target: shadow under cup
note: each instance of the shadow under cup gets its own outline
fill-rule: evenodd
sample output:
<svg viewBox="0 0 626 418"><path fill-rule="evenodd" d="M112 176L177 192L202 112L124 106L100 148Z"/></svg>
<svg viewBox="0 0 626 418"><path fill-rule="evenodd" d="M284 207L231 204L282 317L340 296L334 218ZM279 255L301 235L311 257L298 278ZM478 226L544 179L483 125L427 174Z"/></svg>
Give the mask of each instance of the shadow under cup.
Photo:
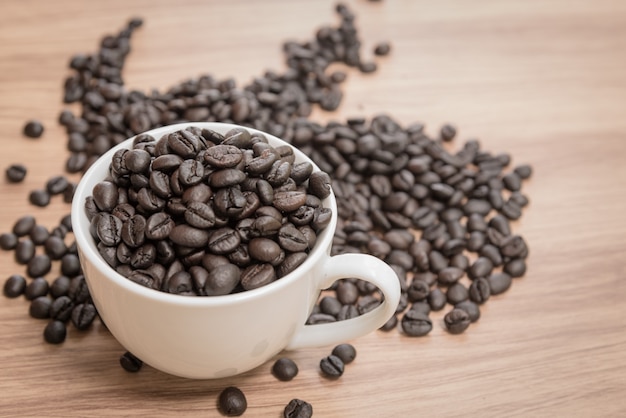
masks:
<svg viewBox="0 0 626 418"><path fill-rule="evenodd" d="M393 315L400 296L399 282L392 269L377 258L361 254L349 254L331 257L330 251L337 220L335 196L331 193L323 202L324 207L332 208L331 223L318 235L316 244L303 264L287 275L263 287L229 295L200 297L175 295L147 288L120 275L103 260L89 231L90 225L83 205L96 184L107 177L113 153L123 148L132 148L133 137L113 148L97 160L84 175L76 190L72 205L72 223L82 267L92 298L101 318L113 335L126 349L151 366L169 374L191 378L220 378L245 372L265 362L282 350L339 343L361 336L380 327ZM350 320L318 325L304 325L321 291L338 279L347 277L362 278L375 284L383 294L383 303L371 312ZM223 134L238 125L215 123L189 123L167 126L146 132L157 140L163 135L192 126L210 129ZM276 137L247 127L250 132L261 132L272 146L287 144ZM302 152L293 147L297 162L309 161L319 170Z"/></svg>

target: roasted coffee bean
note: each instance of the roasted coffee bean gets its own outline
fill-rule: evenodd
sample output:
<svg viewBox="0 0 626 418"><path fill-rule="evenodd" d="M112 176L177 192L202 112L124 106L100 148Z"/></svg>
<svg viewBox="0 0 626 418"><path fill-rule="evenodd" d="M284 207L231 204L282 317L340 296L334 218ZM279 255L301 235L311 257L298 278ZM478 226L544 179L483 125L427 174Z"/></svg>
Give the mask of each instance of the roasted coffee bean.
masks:
<svg viewBox="0 0 626 418"><path fill-rule="evenodd" d="M193 286L191 274L185 271L181 271L174 274L168 278L165 285L168 293L180 295L195 295L193 288Z"/></svg>
<svg viewBox="0 0 626 418"><path fill-rule="evenodd" d="M52 301L53 300L46 296L41 296L32 300L29 309L29 313L33 318L44 319L50 317L50 309Z"/></svg>
<svg viewBox="0 0 626 418"><path fill-rule="evenodd" d="M318 171L311 174L309 178L309 184L308 189L310 193L322 199L327 198L331 191L331 180L328 174L322 171Z"/></svg>
<svg viewBox="0 0 626 418"><path fill-rule="evenodd" d="M272 367L272 374L278 379L282 381L289 381L293 379L298 373L298 368L296 363L292 360L288 358L282 358L277 359Z"/></svg>
<svg viewBox="0 0 626 418"><path fill-rule="evenodd" d="M447 302L446 296L442 290L438 288L433 288L430 292L427 299L428 303L432 311L438 311L444 308Z"/></svg>
<svg viewBox="0 0 626 418"><path fill-rule="evenodd" d="M444 124L441 129L440 134L442 140L448 142L452 140L453 140L456 135L456 128L452 125L448 124Z"/></svg>
<svg viewBox="0 0 626 418"><path fill-rule="evenodd" d="M209 241L209 232L184 224L180 224L171 229L169 237L174 244L191 248L200 248L205 246Z"/></svg>
<svg viewBox="0 0 626 418"><path fill-rule="evenodd" d="M334 347L331 354L341 359L344 364L348 364L352 362L356 357L356 349L350 344L344 343L338 345Z"/></svg>
<svg viewBox="0 0 626 418"><path fill-rule="evenodd" d="M489 258L483 257L478 257L472 264L469 268L467 273L469 278L473 280L482 277L486 277L490 275L493 270L493 264Z"/></svg>
<svg viewBox="0 0 626 418"><path fill-rule="evenodd" d="M38 254L33 257L27 264L27 274L31 277L41 277L46 275L50 271L52 266L50 257L45 254Z"/></svg>
<svg viewBox="0 0 626 418"><path fill-rule="evenodd" d="M35 255L36 248L32 240L28 239L23 239L18 242L15 248L14 256L15 260L18 264L28 264Z"/></svg>
<svg viewBox="0 0 626 418"><path fill-rule="evenodd" d="M5 172L5 176L7 180L11 183L18 183L22 182L25 178L27 173L27 168L22 164L13 164L6 168Z"/></svg>
<svg viewBox="0 0 626 418"><path fill-rule="evenodd" d="M305 204L306 200L306 193L299 191L280 191L274 193L273 205L278 209L283 212L292 212L301 207Z"/></svg>
<svg viewBox="0 0 626 418"><path fill-rule="evenodd" d="M519 258L515 259L506 262L502 270L513 278L521 277L525 274L526 270L526 264L524 259Z"/></svg>
<svg viewBox="0 0 626 418"><path fill-rule="evenodd" d="M503 260L500 250L495 246L491 244L487 244L482 247L478 253L481 257L485 257L489 259L492 263L494 267L502 266Z"/></svg>
<svg viewBox="0 0 626 418"><path fill-rule="evenodd" d="M26 279L22 275L15 274L8 277L4 284L3 290L4 296L11 298L15 298L23 294L27 287Z"/></svg>
<svg viewBox="0 0 626 418"><path fill-rule="evenodd" d="M151 215L147 220L144 227L144 236L149 239L157 241L167 239L174 228L175 224L172 218L166 212L158 212ZM137 226L136 222L134 226ZM137 234L136 230L134 234Z"/></svg>
<svg viewBox="0 0 626 418"><path fill-rule="evenodd" d="M122 221L111 214L104 213L98 218L98 222L96 226L96 230L97 238L105 245L109 247L119 244L122 240Z"/></svg>
<svg viewBox="0 0 626 418"><path fill-rule="evenodd" d="M93 322L97 314L96 308L93 304L89 303L84 303L77 305L73 308L71 316L71 320L73 324L76 328L80 330L84 330L88 328Z"/></svg>
<svg viewBox="0 0 626 418"><path fill-rule="evenodd" d="M511 276L503 272L498 273L494 273L488 276L487 279L489 284L490 290L492 295L497 295L503 293L508 290L512 283Z"/></svg>
<svg viewBox="0 0 626 418"><path fill-rule="evenodd" d="M461 309L467 312L470 318L470 322L476 322L480 317L480 309L478 305L472 301L468 300L459 303L455 305L455 309Z"/></svg>
<svg viewBox="0 0 626 418"><path fill-rule="evenodd" d="M463 284L459 283L455 283L448 287L446 292L446 296L448 303L454 305L468 299L469 298L469 294L468 290Z"/></svg>
<svg viewBox="0 0 626 418"><path fill-rule="evenodd" d="M471 321L468 314L465 310L456 308L444 315L444 323L449 333L455 334L459 334L463 332L468 328Z"/></svg>
<svg viewBox="0 0 626 418"><path fill-rule="evenodd" d="M35 245L42 245L49 238L50 234L46 227L42 225L35 225L31 230L29 235L31 239Z"/></svg>
<svg viewBox="0 0 626 418"><path fill-rule="evenodd" d="M82 303L86 301L90 298L89 290L85 278L81 275L71 278L70 285L68 291L68 295L74 302L78 303Z"/></svg>
<svg viewBox="0 0 626 418"><path fill-rule="evenodd" d="M238 247L240 243L240 236L236 230L228 227L224 227L216 230L211 233L206 242L210 251L215 254L221 255L230 253ZM177 225L169 236L174 240L172 236L177 229L181 229L181 227L187 227L184 229L191 229L198 235L197 231L204 233L206 231L199 230L182 225ZM182 242L177 242L181 245L189 247L201 247L205 244L199 245L189 245Z"/></svg>
<svg viewBox="0 0 626 418"><path fill-rule="evenodd" d="M81 268L79 259L76 254L67 254L62 257L61 262L61 273L66 276L73 277L77 275L81 272Z"/></svg>
<svg viewBox="0 0 626 418"><path fill-rule="evenodd" d="M427 283L423 281L418 279L414 279L409 286L407 290L407 294L409 301L414 302L421 301L425 299L429 296L430 291L430 287Z"/></svg>
<svg viewBox="0 0 626 418"><path fill-rule="evenodd" d="M227 416L240 416L247 410L247 401L245 395L239 388L230 386L226 388L220 393L218 403L220 411Z"/></svg>
<svg viewBox="0 0 626 418"><path fill-rule="evenodd" d="M38 297L43 296L47 294L49 289L49 285L45 278L41 277L37 277L30 282L26 287L24 293L25 297L29 300L33 300Z"/></svg>
<svg viewBox="0 0 626 418"><path fill-rule="evenodd" d="M255 238L250 241L248 246L248 250L251 257L262 262L274 264L274 261L280 257L282 251L279 245L274 241L270 239L264 238Z"/></svg>
<svg viewBox="0 0 626 418"><path fill-rule="evenodd" d="M428 315L412 309L409 309L403 316L401 322L401 326L405 334L412 337L418 337L427 335L432 329L432 322L428 316Z"/></svg>
<svg viewBox="0 0 626 418"><path fill-rule="evenodd" d="M111 212L115 207L118 203L119 194L117 186L115 183L108 181L102 181L94 186L92 194L94 202L99 210L105 212Z"/></svg>
<svg viewBox="0 0 626 418"><path fill-rule="evenodd" d="M289 223L284 225L279 229L278 234L278 241L280 245L284 250L292 252L300 252L308 250L308 240L293 224Z"/></svg>
<svg viewBox="0 0 626 418"><path fill-rule="evenodd" d="M343 374L344 370L344 362L337 356L332 354L320 360L320 369L324 376L330 378L338 378Z"/></svg>
<svg viewBox="0 0 626 418"><path fill-rule="evenodd" d="M229 263L227 264L221 264L216 266L209 270L208 276L204 285L204 290L208 296L223 295L231 293L239 283L241 275L240 269L234 265Z"/></svg>
<svg viewBox="0 0 626 418"><path fill-rule="evenodd" d="M437 251L431 251L428 256L429 258L429 262L430 270L434 273L438 273L448 266L448 262L447 258Z"/></svg>
<svg viewBox="0 0 626 418"><path fill-rule="evenodd" d="M313 409L311 404L305 401L298 399L292 399L285 407L283 413L283 418L311 418L313 415Z"/></svg>
<svg viewBox="0 0 626 418"><path fill-rule="evenodd" d="M65 276L59 276L54 280L50 286L49 291L50 295L55 299L61 296L66 296L69 292L70 283L71 281L69 277Z"/></svg>
<svg viewBox="0 0 626 418"><path fill-rule="evenodd" d="M488 300L491 294L489 282L485 277L480 277L473 281L469 288L469 298L474 302L478 304L482 304Z"/></svg>
<svg viewBox="0 0 626 418"><path fill-rule="evenodd" d="M519 257L523 258L527 256L528 250L526 244L524 240L521 236L517 235L514 235L504 238L500 244L500 251L503 257L515 258Z"/></svg>
<svg viewBox="0 0 626 418"><path fill-rule="evenodd" d="M358 288L355 284L351 282L346 280L341 280L337 285L335 291L337 298L342 304L347 305L351 305L356 303L359 297L359 293Z"/></svg>
<svg viewBox="0 0 626 418"><path fill-rule="evenodd" d="M322 324L327 323L336 322L336 318L333 316L328 314L320 313L312 313L309 317L306 324L311 325Z"/></svg>
<svg viewBox="0 0 626 418"><path fill-rule="evenodd" d="M127 351L120 357L119 361L121 366L125 371L133 373L137 372L143 367L143 362L138 358L131 353Z"/></svg>
<svg viewBox="0 0 626 418"><path fill-rule="evenodd" d="M51 344L58 344L62 343L65 339L67 334L65 323L57 320L51 320L47 325L44 330L44 337L45 341Z"/></svg>
<svg viewBox="0 0 626 418"><path fill-rule="evenodd" d="M204 155L204 160L211 166L219 169L224 168L229 168L237 166L243 160L243 153L241 149L232 145L225 145L221 144L208 148Z"/></svg>
<svg viewBox="0 0 626 418"><path fill-rule="evenodd" d="M325 296L319 301L318 305L322 313L334 316L335 317L338 315L340 310L343 305L337 298L330 296Z"/></svg>
<svg viewBox="0 0 626 418"><path fill-rule="evenodd" d="M3 233L1 234L0 235L0 248L3 250L7 251L12 250L16 247L18 242L18 238L16 234L12 233Z"/></svg>
<svg viewBox="0 0 626 418"><path fill-rule="evenodd" d="M46 191L51 195L55 195L62 194L69 185L69 182L66 177L62 176L54 176L47 181L46 186Z"/></svg>
<svg viewBox="0 0 626 418"><path fill-rule="evenodd" d="M381 42L374 47L374 54L378 56L385 56L389 54L391 50L391 46L389 42Z"/></svg>
<svg viewBox="0 0 626 418"><path fill-rule="evenodd" d="M297 252L286 255L285 259L277 268L277 276L280 278L292 272L303 263L307 258L307 253L303 252Z"/></svg>
<svg viewBox="0 0 626 418"><path fill-rule="evenodd" d="M462 278L464 274L464 270L460 268L456 267L446 267L439 271L438 274L437 279L440 284L444 286L449 286L457 282Z"/></svg>
<svg viewBox="0 0 626 418"><path fill-rule="evenodd" d="M40 121L36 120L29 120L25 125L23 129L23 134L28 137L33 138L39 138L43 134L44 130L44 126Z"/></svg>
<svg viewBox="0 0 626 418"><path fill-rule="evenodd" d="M244 269L241 275L241 284L244 290L252 290L266 285L276 280L276 274L274 268L271 264L254 264Z"/></svg>
<svg viewBox="0 0 626 418"><path fill-rule="evenodd" d="M32 230L36 225L36 220L33 216L29 215L25 215L18 219L14 224L12 231L17 237L22 237L30 234Z"/></svg>
<svg viewBox="0 0 626 418"><path fill-rule="evenodd" d="M71 314L75 304L69 296L58 296L52 303L50 309L50 315L53 319L58 320L63 322L67 322L71 318Z"/></svg>

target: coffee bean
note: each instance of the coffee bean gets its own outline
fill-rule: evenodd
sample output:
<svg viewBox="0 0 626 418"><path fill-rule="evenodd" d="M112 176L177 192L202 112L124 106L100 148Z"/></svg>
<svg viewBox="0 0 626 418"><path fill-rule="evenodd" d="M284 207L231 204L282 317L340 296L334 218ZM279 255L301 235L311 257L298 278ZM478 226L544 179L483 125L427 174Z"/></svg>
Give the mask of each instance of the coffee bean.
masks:
<svg viewBox="0 0 626 418"><path fill-rule="evenodd" d="M8 277L4 284L3 292L6 297L13 298L19 297L20 295L24 294L27 286L26 279L20 275L15 274Z"/></svg>
<svg viewBox="0 0 626 418"><path fill-rule="evenodd" d="M63 176L54 176L47 181L46 186L46 191L51 195L55 195L62 194L66 189L69 186L69 182L67 178Z"/></svg>
<svg viewBox="0 0 626 418"><path fill-rule="evenodd" d="M466 300L455 305L455 308L464 310L468 313L471 322L476 322L480 317L480 310L479 305L470 300Z"/></svg>
<svg viewBox="0 0 626 418"><path fill-rule="evenodd" d="M246 290L252 290L266 285L276 280L276 274L274 268L271 264L254 264L244 269L241 275L241 285Z"/></svg>
<svg viewBox="0 0 626 418"><path fill-rule="evenodd" d="M429 296L430 291L430 287L427 283L423 281L418 279L414 279L411 283L407 290L407 294L409 301L414 302L421 301L425 299Z"/></svg>
<svg viewBox="0 0 626 418"><path fill-rule="evenodd" d="M157 241L166 239L171 233L175 226L173 219L165 212L158 212L151 215L146 221L144 234L146 238ZM133 226L137 226L136 222ZM128 234L132 236L134 234Z"/></svg>
<svg viewBox="0 0 626 418"><path fill-rule="evenodd" d="M519 258L511 260L504 264L503 271L509 275L513 278L521 277L525 274L526 270L526 264L524 259Z"/></svg>
<svg viewBox="0 0 626 418"><path fill-rule="evenodd" d="M374 49L374 54L378 56L385 56L389 54L391 50L391 45L387 42L382 42L378 44L377 44Z"/></svg>
<svg viewBox="0 0 626 418"><path fill-rule="evenodd" d="M127 351L120 357L119 361L121 366L125 371L133 373L137 372L143 367L143 362L138 358L131 353Z"/></svg>
<svg viewBox="0 0 626 418"><path fill-rule="evenodd" d="M490 275L493 269L493 264L489 258L483 257L478 257L472 264L469 268L467 273L469 278L473 280L482 277L486 277Z"/></svg>
<svg viewBox="0 0 626 418"><path fill-rule="evenodd" d="M460 283L454 283L447 289L446 296L448 303L454 305L468 299L469 297L468 289L464 285Z"/></svg>
<svg viewBox="0 0 626 418"><path fill-rule="evenodd" d="M81 270L80 262L76 254L67 254L62 257L61 262L61 273L66 276L73 277L79 274Z"/></svg>
<svg viewBox="0 0 626 418"><path fill-rule="evenodd" d="M31 277L41 277L46 275L50 271L52 266L50 257L45 254L38 254L33 257L28 263L27 268L27 274Z"/></svg>
<svg viewBox="0 0 626 418"><path fill-rule="evenodd" d="M503 272L498 273L494 273L488 276L487 279L490 287L491 295L497 295L503 293L508 290L512 283L511 276Z"/></svg>
<svg viewBox="0 0 626 418"><path fill-rule="evenodd" d="M444 323L448 331L453 334L459 334L463 332L468 328L471 321L467 312L461 309L456 308L444 315Z"/></svg>
<svg viewBox="0 0 626 418"><path fill-rule="evenodd" d="M292 272L303 263L306 261L307 253L303 252L296 252L290 254L286 256L284 260L277 268L277 276L280 278Z"/></svg>
<svg viewBox="0 0 626 418"><path fill-rule="evenodd" d="M218 403L220 411L227 416L240 416L247 410L247 401L245 395L239 388L230 386L224 389L220 394Z"/></svg>
<svg viewBox="0 0 626 418"><path fill-rule="evenodd" d="M345 364L350 364L356 357L356 349L351 344L343 343L345 344L340 344L334 347L331 354L337 357Z"/></svg>
<svg viewBox="0 0 626 418"><path fill-rule="evenodd" d="M32 230L36 224L36 220L33 216L29 215L25 215L20 218L15 222L12 230L14 234L18 237L29 235Z"/></svg>
<svg viewBox="0 0 626 418"><path fill-rule="evenodd" d="M335 379L339 377L343 374L344 370L344 362L337 356L332 354L320 360L320 369L325 377Z"/></svg>
<svg viewBox="0 0 626 418"><path fill-rule="evenodd" d="M446 296L442 290L437 288L431 290L428 296L427 300L430 307L433 311L438 311L444 308L447 302Z"/></svg>
<svg viewBox="0 0 626 418"><path fill-rule="evenodd" d="M289 381L293 379L298 373L298 368L295 362L288 358L280 358L272 365L272 374L278 379L282 381Z"/></svg>
<svg viewBox="0 0 626 418"><path fill-rule="evenodd" d="M296 191L280 191L274 193L274 197L273 204L276 208L283 212L292 212L301 207L305 204L306 200L306 195L304 192Z"/></svg>
<svg viewBox="0 0 626 418"><path fill-rule="evenodd" d="M67 333L66 327L64 323L60 321L56 320L51 320L47 325L44 330L44 337L45 341L51 344L60 344L65 340Z"/></svg>
<svg viewBox="0 0 626 418"><path fill-rule="evenodd" d="M311 418L313 415L313 409L311 404L305 401L298 399L292 399L285 407L283 413L283 418Z"/></svg>
<svg viewBox="0 0 626 418"><path fill-rule="evenodd" d="M324 172L319 171L311 174L309 178L309 185L308 189L310 193L322 199L327 198L331 191L331 180L328 174Z"/></svg>
<svg viewBox="0 0 626 418"><path fill-rule="evenodd" d="M75 305L71 298L68 296L60 296L53 300L50 309L50 317L56 320L63 322L67 322L71 317L72 311Z"/></svg>
<svg viewBox="0 0 626 418"><path fill-rule="evenodd" d="M183 224L179 224L172 228L169 237L173 243L184 247L197 248L203 247L209 243L209 232Z"/></svg>
<svg viewBox="0 0 626 418"><path fill-rule="evenodd" d="M50 235L46 227L42 225L35 225L31 230L29 235L31 239L35 245L42 245L47 240Z"/></svg>
<svg viewBox="0 0 626 418"><path fill-rule="evenodd" d="M50 295L55 299L68 294L70 285L70 278L66 276L59 276L54 280L50 286L49 291Z"/></svg>
<svg viewBox="0 0 626 418"><path fill-rule="evenodd" d="M95 185L93 189L93 195L94 202L99 210L105 212L109 212L114 209L118 202L119 194L117 186L113 182L107 181L102 181Z"/></svg>
<svg viewBox="0 0 626 418"><path fill-rule="evenodd" d="M36 120L29 120L25 125L23 129L23 134L28 137L33 138L40 138L44 131L44 126L40 121Z"/></svg>
<svg viewBox="0 0 626 418"><path fill-rule="evenodd" d="M17 242L15 249L14 255L15 257L15 261L19 264L28 264L35 255L35 250L36 252L35 246L32 240L28 239L24 239Z"/></svg>
<svg viewBox="0 0 626 418"><path fill-rule="evenodd" d="M0 248L3 250L7 251L12 250L16 247L18 242L18 238L16 234L12 233L3 233L1 234L0 235Z"/></svg>
<svg viewBox="0 0 626 418"><path fill-rule="evenodd" d="M97 314L97 312L94 305L90 303L83 303L75 306L72 311L71 318L72 322L76 328L80 330L84 330L88 328L93 322Z"/></svg>
<svg viewBox="0 0 626 418"><path fill-rule="evenodd" d="M49 289L49 285L45 278L41 277L37 277L30 282L26 287L24 293L27 300L33 300L38 297L47 295Z"/></svg>
<svg viewBox="0 0 626 418"><path fill-rule="evenodd" d="M114 246L120 243L122 239L122 230L123 224L120 219L110 214L104 213L98 219L96 227L97 238L106 246Z"/></svg>
<svg viewBox="0 0 626 418"><path fill-rule="evenodd" d="M403 330L406 335L413 337L418 337L427 335L432 329L432 322L428 316L428 315L412 309L406 312L403 316L401 321L401 325Z"/></svg>
<svg viewBox="0 0 626 418"><path fill-rule="evenodd" d="M438 273L437 279L440 284L444 286L449 286L454 284L458 282L462 278L464 274L463 270L457 267L448 267L441 269Z"/></svg>
<svg viewBox="0 0 626 418"><path fill-rule="evenodd" d="M29 313L33 318L44 319L50 317L50 309L52 301L49 297L45 296L41 296L32 300L29 309Z"/></svg>
<svg viewBox="0 0 626 418"><path fill-rule="evenodd" d="M22 182L25 178L27 173L27 168L22 164L13 164L6 168L5 172L5 176L7 180L11 183L18 183Z"/></svg>
<svg viewBox="0 0 626 418"><path fill-rule="evenodd" d="M270 239L264 238L254 238L249 242L248 248L250 256L262 262L269 263L273 264L274 260L277 260L281 253L281 249L279 245L274 241Z"/></svg>
<svg viewBox="0 0 626 418"><path fill-rule="evenodd" d="M472 301L478 304L482 304L488 300L491 294L489 282L485 277L480 277L473 281L469 288L469 296Z"/></svg>

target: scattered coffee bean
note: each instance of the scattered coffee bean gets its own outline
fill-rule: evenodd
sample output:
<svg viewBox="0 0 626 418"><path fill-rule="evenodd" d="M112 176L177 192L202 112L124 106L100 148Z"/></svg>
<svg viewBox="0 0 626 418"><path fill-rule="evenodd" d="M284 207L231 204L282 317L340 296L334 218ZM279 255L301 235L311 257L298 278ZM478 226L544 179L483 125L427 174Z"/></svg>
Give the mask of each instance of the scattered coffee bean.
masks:
<svg viewBox="0 0 626 418"><path fill-rule="evenodd" d="M338 378L343 374L344 370L344 362L337 356L332 354L320 360L320 369L324 376L331 378Z"/></svg>
<svg viewBox="0 0 626 418"><path fill-rule="evenodd" d="M29 309L29 313L33 318L44 319L50 317L50 309L52 301L49 297L45 296L39 296L31 301Z"/></svg>
<svg viewBox="0 0 626 418"><path fill-rule="evenodd" d="M464 301L459 303L455 305L455 308L464 310L468 313L471 322L476 322L480 317L480 310L479 305L469 300Z"/></svg>
<svg viewBox="0 0 626 418"><path fill-rule="evenodd" d="M5 176L7 180L11 183L18 183L22 182L25 178L27 173L27 168L22 164L13 164L6 168L5 172Z"/></svg>
<svg viewBox="0 0 626 418"><path fill-rule="evenodd" d="M386 42L382 42L378 44L377 44L374 49L374 54L378 56L385 56L389 54L391 50L391 46L390 43Z"/></svg>
<svg viewBox="0 0 626 418"><path fill-rule="evenodd" d="M3 233L1 234L0 235L0 248L3 250L7 251L12 250L16 247L18 242L18 238L16 234L12 233Z"/></svg>
<svg viewBox="0 0 626 418"><path fill-rule="evenodd" d="M402 318L401 323L402 328L405 334L412 337L418 337L427 335L432 329L432 322L427 314L422 313L412 309L406 311Z"/></svg>
<svg viewBox="0 0 626 418"><path fill-rule="evenodd" d="M508 290L512 283L511 276L503 272L499 272L501 273L497 273L491 274L488 278L487 277L490 289L492 295L497 295L503 293Z"/></svg>
<svg viewBox="0 0 626 418"><path fill-rule="evenodd" d="M247 401L245 395L239 388L230 386L224 389L220 394L218 403L220 411L227 416L240 416L247 410Z"/></svg>
<svg viewBox="0 0 626 418"><path fill-rule="evenodd" d="M72 322L76 328L80 330L84 330L88 328L93 322L97 314L97 312L94 305L90 303L82 303L75 306L72 311L71 318Z"/></svg>
<svg viewBox="0 0 626 418"><path fill-rule="evenodd" d="M30 192L29 197L29 202L34 205L40 207L44 207L49 205L51 197L49 193L45 190L41 189L42 190L34 190Z"/></svg>
<svg viewBox="0 0 626 418"><path fill-rule="evenodd" d="M6 297L13 298L19 297L20 295L24 294L27 286L26 279L20 275L15 274L8 277L4 284L3 292Z"/></svg>
<svg viewBox="0 0 626 418"><path fill-rule="evenodd" d="M29 235L32 230L36 224L36 220L33 216L29 215L25 215L18 219L15 223L12 230L14 234L18 237Z"/></svg>
<svg viewBox="0 0 626 418"><path fill-rule="evenodd" d="M131 353L127 351L120 357L119 361L122 368L126 371L132 373L136 373L141 369L143 365L143 361L142 361Z"/></svg>
<svg viewBox="0 0 626 418"><path fill-rule="evenodd" d="M341 359L344 364L348 364L352 362L356 357L356 349L350 344L345 343L336 346L333 349L331 354Z"/></svg>
<svg viewBox="0 0 626 418"><path fill-rule="evenodd" d="M288 358L281 358L276 361L272 367L272 374L278 379L282 381L289 381L293 379L298 373L298 368L295 362Z"/></svg>
<svg viewBox="0 0 626 418"><path fill-rule="evenodd" d="M44 127L40 121L36 120L31 120L26 123L23 129L23 134L28 137L33 138L38 138L42 135L44 131Z"/></svg>
<svg viewBox="0 0 626 418"><path fill-rule="evenodd" d="M450 333L455 334L459 334L463 332L468 328L471 321L468 313L464 310L455 308L444 316L444 322L447 329Z"/></svg>
<svg viewBox="0 0 626 418"><path fill-rule="evenodd" d="M313 409L311 404L305 401L298 399L292 399L285 407L283 413L283 418L311 418L313 415Z"/></svg>
<svg viewBox="0 0 626 418"><path fill-rule="evenodd" d="M30 282L26 287L24 293L27 300L33 300L38 297L47 295L49 289L49 285L45 278L41 277L37 277Z"/></svg>
<svg viewBox="0 0 626 418"><path fill-rule="evenodd" d="M51 320L47 325L44 330L44 337L45 341L51 344L60 344L65 340L67 333L66 327L64 323L60 321L56 320Z"/></svg>

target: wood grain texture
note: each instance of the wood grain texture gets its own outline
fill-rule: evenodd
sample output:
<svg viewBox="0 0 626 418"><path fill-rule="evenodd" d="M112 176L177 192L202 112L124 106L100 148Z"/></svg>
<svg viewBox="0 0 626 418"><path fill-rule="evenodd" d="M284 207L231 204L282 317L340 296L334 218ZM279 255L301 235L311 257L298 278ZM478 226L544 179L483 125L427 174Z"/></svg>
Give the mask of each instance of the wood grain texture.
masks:
<svg viewBox="0 0 626 418"><path fill-rule="evenodd" d="M448 120L458 126L460 140L477 137L486 150L511 153L514 163L532 163L535 175L524 187L532 202L514 228L525 236L531 248L528 273L503 295L492 298L482 310L482 319L459 337L444 333L439 315L432 335L418 340L380 331L354 341L359 356L339 381L327 381L318 374L318 362L331 348L308 349L288 354L299 364L300 373L293 382L278 382L270 373L270 363L238 377L198 382L172 377L147 367L137 374L125 373L117 364L123 349L100 324L85 333L71 332L64 344L52 347L41 340L44 322L28 317L28 302L0 297L0 416L218 416L216 398L222 388L236 384L247 394L249 408L245 416L280 417L285 404L295 396L310 401L317 417L479 416L626 417L626 194L626 2L606 0L495 1L354 0L347 2L356 13L366 57L379 40L392 40L393 54L378 61L379 72L369 75L350 73L344 87L345 99L340 109L332 114L316 111L314 116L320 121L388 113L404 124L421 120L432 134ZM205 73L246 83L267 69L283 69L280 44L286 39L309 39L320 24L335 22L332 1L164 1L3 0L0 6L0 167L23 161L31 171L20 186L1 182L0 232L9 230L19 215L33 212L44 226L54 227L69 208L57 199L45 211L27 204L28 191L42 187L50 176L63 173L66 137L56 120L62 107L62 84L71 54L94 51L102 35L119 28L133 15L143 16L146 23L135 35L125 73L126 85L142 90L163 89L185 79ZM30 140L20 134L28 118L41 118L47 129L42 139ZM11 252L0 252L0 280L24 269L13 262Z"/></svg>

